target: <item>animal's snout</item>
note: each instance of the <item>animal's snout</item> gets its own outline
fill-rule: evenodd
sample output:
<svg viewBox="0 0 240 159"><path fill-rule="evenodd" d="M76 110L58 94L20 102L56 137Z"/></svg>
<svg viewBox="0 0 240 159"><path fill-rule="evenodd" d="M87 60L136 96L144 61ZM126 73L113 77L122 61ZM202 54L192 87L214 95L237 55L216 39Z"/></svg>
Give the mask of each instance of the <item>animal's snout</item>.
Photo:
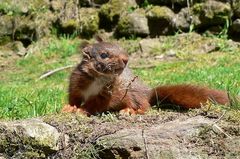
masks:
<svg viewBox="0 0 240 159"><path fill-rule="evenodd" d="M128 59L127 58L123 58L122 60L125 65L127 65L128 61Z"/></svg>

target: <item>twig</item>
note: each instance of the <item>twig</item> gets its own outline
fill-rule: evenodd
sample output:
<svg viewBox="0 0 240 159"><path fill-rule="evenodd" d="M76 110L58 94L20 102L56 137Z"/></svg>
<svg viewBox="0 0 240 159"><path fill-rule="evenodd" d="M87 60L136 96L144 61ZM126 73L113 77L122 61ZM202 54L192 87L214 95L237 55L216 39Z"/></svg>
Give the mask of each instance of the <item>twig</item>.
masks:
<svg viewBox="0 0 240 159"><path fill-rule="evenodd" d="M229 138L232 139L232 137L226 133L223 129L216 124L218 122L222 119L226 112L225 110L222 115L212 124L212 127L215 128ZM214 129L213 128L213 130L214 130Z"/></svg>
<svg viewBox="0 0 240 159"><path fill-rule="evenodd" d="M142 136L144 144L145 152L146 158L149 159L148 150L145 136L144 135L144 129L142 129Z"/></svg>
<svg viewBox="0 0 240 159"><path fill-rule="evenodd" d="M156 65L144 65L142 66L138 65L136 66L130 66L130 68L135 69L147 69L156 67Z"/></svg>
<svg viewBox="0 0 240 159"><path fill-rule="evenodd" d="M225 115L226 111L222 112L224 113L212 124L215 124L220 121L223 117Z"/></svg>
<svg viewBox="0 0 240 159"><path fill-rule="evenodd" d="M126 96L129 89L131 85L135 80L135 79L139 77L137 76L135 76L129 83L126 88L125 94L124 95L120 101L122 101L125 97Z"/></svg>
<svg viewBox="0 0 240 159"><path fill-rule="evenodd" d="M62 67L61 67L50 71L40 76L39 79L40 80L50 76L55 73L63 70L66 69L74 67L74 65L70 65Z"/></svg>
<svg viewBox="0 0 240 159"><path fill-rule="evenodd" d="M221 128L216 124L213 124L212 127L214 127L226 136L231 139L233 138L229 135Z"/></svg>

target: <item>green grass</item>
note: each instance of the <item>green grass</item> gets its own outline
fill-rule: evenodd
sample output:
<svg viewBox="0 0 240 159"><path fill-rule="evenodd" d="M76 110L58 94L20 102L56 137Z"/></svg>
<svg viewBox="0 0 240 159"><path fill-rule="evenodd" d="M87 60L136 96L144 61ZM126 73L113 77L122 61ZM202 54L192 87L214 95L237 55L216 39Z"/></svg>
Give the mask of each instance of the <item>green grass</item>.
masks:
<svg viewBox="0 0 240 159"><path fill-rule="evenodd" d="M7 70L1 71L0 82L0 118L7 119L17 119L34 117L59 112L62 106L67 103L67 96L68 78L71 70L64 70L42 80L37 79L45 72L53 69L71 64L76 64L80 58L77 48L80 42L76 39L66 38L61 38L59 39L54 39L39 52L29 55L27 58L23 58L12 62ZM194 55L194 57L183 59L179 61L171 61L158 63L154 69L135 69L134 72L141 77L144 81L152 86L163 84L192 83L210 86L213 88L230 90L234 94L240 94L240 48L235 48L228 53L228 48L224 48L219 52L203 55Z"/></svg>
<svg viewBox="0 0 240 159"><path fill-rule="evenodd" d="M67 86L68 82L69 70L65 70L57 73L47 78L42 80L37 79L44 73L50 70L63 66L76 63L73 58L69 58L70 56L74 56L74 54L78 54L77 49L79 42L75 40L60 38L62 39L57 40L55 39L50 42L49 46L46 46L41 52L37 52L36 54L28 56L27 58L19 59L14 66L13 69L7 70L1 73L2 74L0 82L0 118L15 119L32 117L44 115L50 113L58 112L65 102L66 104L67 92ZM80 60L80 55L78 56Z"/></svg>
<svg viewBox="0 0 240 159"><path fill-rule="evenodd" d="M152 86L167 84L191 83L198 84L220 89L229 90L236 94L240 94L240 52L236 53L231 53L233 54L225 53L216 53L204 55L199 55L193 59L189 60L185 60L169 62L164 62L158 65L153 69L138 69L134 72L140 76ZM151 77L151 80L148 78Z"/></svg>

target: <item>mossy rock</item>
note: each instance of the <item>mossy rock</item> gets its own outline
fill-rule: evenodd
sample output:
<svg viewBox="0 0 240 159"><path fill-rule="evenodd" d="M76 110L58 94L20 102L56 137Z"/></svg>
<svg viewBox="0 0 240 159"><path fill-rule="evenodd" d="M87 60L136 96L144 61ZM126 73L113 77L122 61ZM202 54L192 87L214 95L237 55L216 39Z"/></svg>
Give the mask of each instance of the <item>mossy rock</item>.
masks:
<svg viewBox="0 0 240 159"><path fill-rule="evenodd" d="M176 20L175 18L174 24L178 30L184 31L186 32L190 30L191 20L191 16L189 10L189 8L187 7L184 8L183 7L177 15L176 16Z"/></svg>
<svg viewBox="0 0 240 159"><path fill-rule="evenodd" d="M234 15L235 17L240 18L240 1L236 1L233 5L233 9Z"/></svg>
<svg viewBox="0 0 240 159"><path fill-rule="evenodd" d="M15 30L14 34L14 38L18 40L24 39L28 39L32 41L35 40L36 40L35 33L36 33L35 30L34 22L32 21L31 16L15 16L14 18L14 22L16 25L14 30Z"/></svg>
<svg viewBox="0 0 240 159"><path fill-rule="evenodd" d="M42 158L46 157L46 155L52 154L58 150L59 150L58 144L58 140L60 136L60 134L57 130L57 129L47 124L40 120L36 119L30 119L24 121L2 122L0 124L0 153L2 152L9 156L13 157L14 158ZM20 156L15 152L20 151L21 151Z"/></svg>
<svg viewBox="0 0 240 159"><path fill-rule="evenodd" d="M11 36L13 32L13 17L9 15L2 15L4 16L0 16L0 39L7 36Z"/></svg>
<svg viewBox="0 0 240 159"><path fill-rule="evenodd" d="M79 7L77 1L71 0L70 1L66 1L63 5L65 6L59 11L58 18L58 19L55 25L57 29L59 35L60 34L72 34L76 32L76 31L79 27L79 16L80 18L79 11Z"/></svg>
<svg viewBox="0 0 240 159"><path fill-rule="evenodd" d="M13 15L20 14L24 14L28 13L29 14L33 12L41 12L49 9L49 0L13 0L1 0L0 7L0 12L4 13L5 14L9 14Z"/></svg>
<svg viewBox="0 0 240 159"><path fill-rule="evenodd" d="M13 18L15 24L14 33L14 40L17 40L22 41L25 47L29 45L34 41L36 41L45 36L50 35L52 26L52 24L55 18L54 19L53 13L52 15L50 11L49 12L43 13L39 13L34 15L24 16L14 16L14 20Z"/></svg>
<svg viewBox="0 0 240 159"><path fill-rule="evenodd" d="M193 23L196 28L204 29L211 26L218 25L222 25L226 24L226 22L230 20L232 15L232 12L230 4L216 1L208 1L204 3L199 3L194 5L191 9L193 16Z"/></svg>
<svg viewBox="0 0 240 159"><path fill-rule="evenodd" d="M172 20L174 19L175 15L173 11L167 7L153 6L147 13L148 23L150 31L150 35L153 37L160 35L174 34L174 28Z"/></svg>
<svg viewBox="0 0 240 159"><path fill-rule="evenodd" d="M80 35L82 35L84 37L89 38L98 31L99 23L98 11L96 9L90 8L82 8L81 7L79 15L80 13L79 29L78 28Z"/></svg>
<svg viewBox="0 0 240 159"><path fill-rule="evenodd" d="M92 1L96 4L104 4L110 1L108 0L94 0Z"/></svg>
<svg viewBox="0 0 240 159"><path fill-rule="evenodd" d="M55 12L59 12L64 9L64 6L65 2L64 1L56 0L52 0L50 3L50 8Z"/></svg>
<svg viewBox="0 0 240 159"><path fill-rule="evenodd" d="M123 1L116 0L112 0L107 3L101 6L99 13L100 21L100 28L103 28L107 30L111 30L117 24L121 14L130 9L133 8L137 7L137 5L135 1L133 0L121 0Z"/></svg>
<svg viewBox="0 0 240 159"><path fill-rule="evenodd" d="M174 12L170 9L167 7L154 6L154 7L147 12L147 15L148 19L153 19L157 20L162 19L169 21L171 21L171 20L174 16Z"/></svg>
<svg viewBox="0 0 240 159"><path fill-rule="evenodd" d="M117 26L116 29L116 35L119 36L126 36L124 37L137 36L144 37L148 35L149 33L149 31L147 19L145 15L145 11L142 9L138 9L131 13L127 13L121 16Z"/></svg>
<svg viewBox="0 0 240 159"><path fill-rule="evenodd" d="M92 1L88 0L80 0L79 3L80 6L83 7L95 7L106 3L110 0L90 0Z"/></svg>
<svg viewBox="0 0 240 159"><path fill-rule="evenodd" d="M49 10L48 10L45 12L37 13L33 15L32 14L33 23L34 21L34 26L36 33L36 38L37 40L46 36L49 36L51 33L52 27L53 29L53 25L57 20L57 16L54 14Z"/></svg>

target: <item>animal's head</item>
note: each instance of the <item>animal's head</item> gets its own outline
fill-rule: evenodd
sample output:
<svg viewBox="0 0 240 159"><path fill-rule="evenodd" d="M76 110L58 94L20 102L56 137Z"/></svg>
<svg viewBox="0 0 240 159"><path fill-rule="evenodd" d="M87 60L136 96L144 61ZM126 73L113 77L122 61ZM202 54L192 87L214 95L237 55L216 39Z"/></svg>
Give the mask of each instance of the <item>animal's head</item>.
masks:
<svg viewBox="0 0 240 159"><path fill-rule="evenodd" d="M88 69L90 69L90 71L93 71L99 74L106 75L118 75L122 73L128 62L128 58L127 54L121 47L116 44L105 42L99 37L97 37L97 43L91 44L85 44L82 48L82 52L83 56L82 63L86 63L88 65Z"/></svg>

